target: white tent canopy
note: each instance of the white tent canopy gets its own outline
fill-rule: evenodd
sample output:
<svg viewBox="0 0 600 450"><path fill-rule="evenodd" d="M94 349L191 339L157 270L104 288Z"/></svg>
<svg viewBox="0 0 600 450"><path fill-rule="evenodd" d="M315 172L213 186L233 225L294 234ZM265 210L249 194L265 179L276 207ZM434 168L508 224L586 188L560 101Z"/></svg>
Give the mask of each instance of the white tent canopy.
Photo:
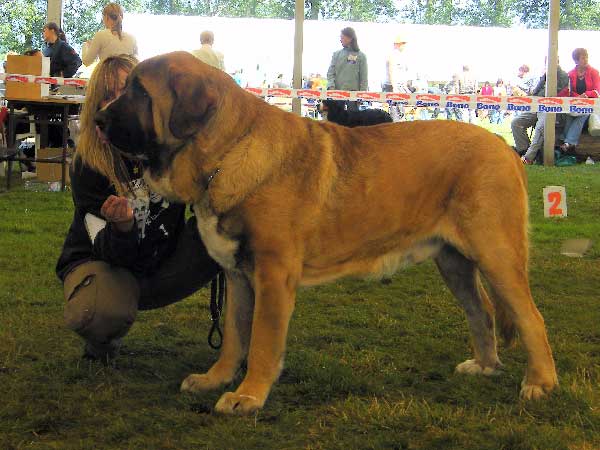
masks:
<svg viewBox="0 0 600 450"><path fill-rule="evenodd" d="M545 56L548 50L548 30L542 30L416 25L365 23L353 23L337 21L304 21L303 74L315 73L326 74L332 53L340 47L339 38L340 30L347 25L355 28L361 49L367 56L369 67L369 86L371 90L379 90L384 77L385 59L391 50L394 36L401 31L408 39L406 56L410 70L432 81L449 80L454 72L460 72L464 64L469 65L480 81L494 82L499 78L510 80L516 75L518 67L524 63L530 65L533 75L543 73ZM243 68L245 73L254 76L257 64L270 82L278 73L283 73L286 80L291 80L293 69L294 39L294 20L178 16L157 16L142 14L128 14L124 21L124 29L136 35L141 59L176 50L191 50L199 47L199 33L208 28L215 33L215 47L224 53L228 73ZM559 31L559 56L563 67L569 69L574 65L570 55L574 48L584 46L590 52L590 64L598 66L594 61L600 62L600 31Z"/></svg>

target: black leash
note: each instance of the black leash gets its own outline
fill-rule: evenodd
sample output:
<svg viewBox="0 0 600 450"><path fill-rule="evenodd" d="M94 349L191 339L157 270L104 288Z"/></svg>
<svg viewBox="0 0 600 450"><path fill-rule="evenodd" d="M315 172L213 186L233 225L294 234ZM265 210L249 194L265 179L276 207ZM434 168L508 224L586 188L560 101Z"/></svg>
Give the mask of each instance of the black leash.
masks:
<svg viewBox="0 0 600 450"><path fill-rule="evenodd" d="M223 334L220 325L220 318L222 314L225 294L225 276L222 271L211 281L210 312L212 325L208 335L208 343L210 347L216 350L221 348L223 340ZM218 336L218 340L215 340L215 332Z"/></svg>

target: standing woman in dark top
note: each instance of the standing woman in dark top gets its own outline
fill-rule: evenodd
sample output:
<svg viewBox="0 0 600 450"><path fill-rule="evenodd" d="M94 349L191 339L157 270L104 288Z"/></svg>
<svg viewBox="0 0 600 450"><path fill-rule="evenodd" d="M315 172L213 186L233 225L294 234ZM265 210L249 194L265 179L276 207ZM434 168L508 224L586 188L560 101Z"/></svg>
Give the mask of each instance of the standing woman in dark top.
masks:
<svg viewBox="0 0 600 450"><path fill-rule="evenodd" d="M70 227L56 268L58 277L63 281L64 287L66 325L86 340L85 356L103 359L116 355L121 339L129 331L138 310L158 308L183 299L202 287L217 275L221 269L208 255L198 233L195 216L185 222L185 205L170 202L148 189L142 177L142 168L135 162L123 159L119 153L103 142L96 131L94 116L98 110L121 94L128 74L137 62L133 57L122 55L107 58L98 65L91 76L81 116L81 134L71 171L72 194L75 208L73 221Z"/></svg>
<svg viewBox="0 0 600 450"><path fill-rule="evenodd" d="M81 59L74 49L66 42L66 37L63 31L59 28L57 24L53 22L48 22L43 29L43 35L46 46L43 51L43 55L50 58L50 76L55 77L62 77L69 78L73 77L82 63Z"/></svg>

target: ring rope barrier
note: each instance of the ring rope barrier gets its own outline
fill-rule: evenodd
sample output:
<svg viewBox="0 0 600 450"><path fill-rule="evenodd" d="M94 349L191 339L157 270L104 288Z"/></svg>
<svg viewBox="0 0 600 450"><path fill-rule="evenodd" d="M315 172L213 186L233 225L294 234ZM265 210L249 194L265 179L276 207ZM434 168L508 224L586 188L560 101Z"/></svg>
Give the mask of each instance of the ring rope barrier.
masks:
<svg viewBox="0 0 600 450"><path fill-rule="evenodd" d="M361 91L327 90L280 88L262 88L246 87L246 91L260 97L284 97L320 100L329 99L354 101L359 100L379 102L391 102L407 106L489 110L496 110L526 112L539 112L581 114L589 114L600 112L600 98L564 97L499 96L490 96L475 94L440 94ZM13 82L47 84L82 87L87 85L88 80L81 78L69 78L14 74L0 74L0 81Z"/></svg>

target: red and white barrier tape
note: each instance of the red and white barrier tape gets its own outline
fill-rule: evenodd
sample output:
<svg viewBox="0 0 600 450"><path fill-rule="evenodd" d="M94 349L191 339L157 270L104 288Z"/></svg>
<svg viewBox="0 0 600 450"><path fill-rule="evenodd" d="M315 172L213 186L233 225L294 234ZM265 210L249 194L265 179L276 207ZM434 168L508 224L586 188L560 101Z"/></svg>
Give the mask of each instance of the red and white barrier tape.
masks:
<svg viewBox="0 0 600 450"><path fill-rule="evenodd" d="M10 81L24 83L28 83L49 84L71 86L85 87L88 81L87 79L73 78L51 77L31 75L9 74L0 74L0 81L4 80L6 82Z"/></svg>
<svg viewBox="0 0 600 450"><path fill-rule="evenodd" d="M492 110L506 110L510 111L590 114L594 112L600 112L600 99L575 97L504 97L494 96L446 94L411 94L388 92L326 90L274 88L253 88L249 87L245 90L261 97L285 97L311 99L360 100L380 102L392 101L408 106ZM33 75L5 74L0 74L0 80L27 83L34 83L86 87L88 79L37 76Z"/></svg>
<svg viewBox="0 0 600 450"><path fill-rule="evenodd" d="M447 94L409 94L388 92L351 91L331 90L327 91L304 89L261 88L245 88L249 92L262 97L268 96L312 99L361 100L380 102L393 101L406 106L474 109L487 110L506 110L511 111L569 113L590 114L594 112L600 112L600 99L591 98L557 97L515 97Z"/></svg>

